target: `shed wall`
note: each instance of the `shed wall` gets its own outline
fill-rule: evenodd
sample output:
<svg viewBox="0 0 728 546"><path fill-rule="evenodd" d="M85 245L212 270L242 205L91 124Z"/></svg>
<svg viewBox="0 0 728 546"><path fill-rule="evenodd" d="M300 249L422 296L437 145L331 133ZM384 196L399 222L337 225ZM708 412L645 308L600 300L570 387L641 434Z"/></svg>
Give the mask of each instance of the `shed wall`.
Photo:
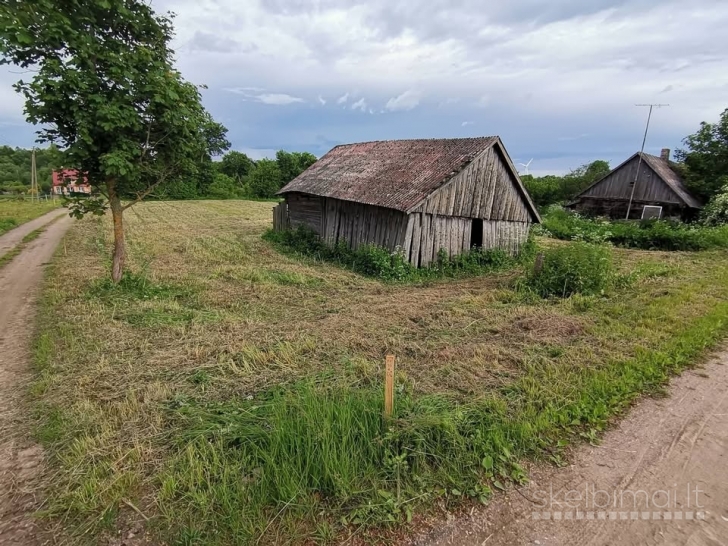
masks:
<svg viewBox="0 0 728 546"><path fill-rule="evenodd" d="M629 200L632 189L632 182L636 179L639 157L634 157L633 159L618 169L610 173L599 182L580 195L580 198L612 199L619 200ZM670 203L678 205L683 205L682 201L664 181L643 161L639 168L639 175L634 192L634 201L646 203Z"/></svg>
<svg viewBox="0 0 728 546"><path fill-rule="evenodd" d="M629 199L617 199L586 197L581 197L575 202L567 207L584 214L598 216L605 216L624 220L629 206ZM657 201L645 202L633 200L630 210L630 219L642 219L643 208L647 205L655 205L663 207L662 218L679 218L685 220L692 219L696 214L696 209L691 209L683 205L672 203L668 203Z"/></svg>
<svg viewBox="0 0 728 546"><path fill-rule="evenodd" d="M320 235L322 235L323 220L324 198L305 194L292 193L286 195L286 202L288 206L288 218L290 227L294 229L301 225L308 227Z"/></svg>

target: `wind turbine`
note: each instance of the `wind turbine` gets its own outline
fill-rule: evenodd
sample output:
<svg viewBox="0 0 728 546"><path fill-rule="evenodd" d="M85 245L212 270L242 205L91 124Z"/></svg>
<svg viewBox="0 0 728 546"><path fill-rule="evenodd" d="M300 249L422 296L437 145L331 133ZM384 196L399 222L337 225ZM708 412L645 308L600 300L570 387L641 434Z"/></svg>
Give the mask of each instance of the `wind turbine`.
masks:
<svg viewBox="0 0 728 546"><path fill-rule="evenodd" d="M533 158L531 158L526 164L520 163L518 164L525 167L525 174L528 175L529 175L529 167L533 160Z"/></svg>

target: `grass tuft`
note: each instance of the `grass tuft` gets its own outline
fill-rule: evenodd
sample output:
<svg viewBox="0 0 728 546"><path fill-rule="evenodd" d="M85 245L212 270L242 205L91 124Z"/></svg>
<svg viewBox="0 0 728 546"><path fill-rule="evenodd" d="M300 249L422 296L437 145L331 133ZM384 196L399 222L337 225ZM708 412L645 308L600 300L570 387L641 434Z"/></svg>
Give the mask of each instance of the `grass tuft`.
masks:
<svg viewBox="0 0 728 546"><path fill-rule="evenodd" d="M61 200L41 201L39 202L31 200L11 199L0 198L0 235L7 232L56 208L61 205Z"/></svg>

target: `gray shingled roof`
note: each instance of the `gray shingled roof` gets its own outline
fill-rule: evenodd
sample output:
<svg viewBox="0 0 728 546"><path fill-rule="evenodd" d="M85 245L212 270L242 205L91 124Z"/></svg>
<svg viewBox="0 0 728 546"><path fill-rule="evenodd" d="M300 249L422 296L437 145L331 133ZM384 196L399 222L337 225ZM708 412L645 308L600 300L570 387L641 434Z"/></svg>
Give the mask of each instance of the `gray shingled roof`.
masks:
<svg viewBox="0 0 728 546"><path fill-rule="evenodd" d="M411 209L463 169L476 157L500 140L497 136L475 138L397 140L360 143L336 146L308 169L280 190L279 194L298 192L385 207L403 211ZM528 206L532 207L526 192L522 187Z"/></svg>
<svg viewBox="0 0 728 546"><path fill-rule="evenodd" d="M679 175L672 169L669 162L660 157L644 153L642 155L644 163L647 163L684 203L690 207L699 208L703 206L701 202L690 193L685 186L683 181Z"/></svg>

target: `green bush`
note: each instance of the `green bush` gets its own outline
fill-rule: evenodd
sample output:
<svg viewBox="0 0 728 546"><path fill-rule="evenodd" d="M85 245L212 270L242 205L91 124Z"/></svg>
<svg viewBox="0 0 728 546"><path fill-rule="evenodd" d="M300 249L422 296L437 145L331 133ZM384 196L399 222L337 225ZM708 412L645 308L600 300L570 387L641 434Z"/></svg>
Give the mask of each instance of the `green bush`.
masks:
<svg viewBox="0 0 728 546"><path fill-rule="evenodd" d="M239 196L239 188L232 178L222 173L215 173L213 181L209 186L207 192L210 197L217 199L233 199Z"/></svg>
<svg viewBox="0 0 728 546"><path fill-rule="evenodd" d="M621 247L651 250L686 251L697 251L718 248L728 248L728 226L708 227L668 220L647 220L639 222L629 221L610 221L602 219L589 219L565 210L560 207L551 207L544 215L542 224L538 233L560 239L596 243L608 242Z"/></svg>
<svg viewBox="0 0 728 546"><path fill-rule="evenodd" d="M543 253L542 267L537 271L532 267L526 279L526 283L528 287L543 297L568 297L574 294L591 295L601 294L608 288L614 277L614 270L611 252L607 247L588 243L579 242L550 249Z"/></svg>
<svg viewBox="0 0 728 546"><path fill-rule="evenodd" d="M728 224L728 184L722 188L721 192L717 193L704 208L701 214L701 222L707 226L719 226Z"/></svg>
<svg viewBox="0 0 728 546"><path fill-rule="evenodd" d="M315 232L300 225L296 230L278 231L270 230L264 234L263 238L277 246L282 251L306 256L310 258L332 262L362 274L388 281L420 281L435 278L482 274L491 271L513 267L528 256L532 255L535 247L532 239L525 245L519 257L515 258L500 249L477 249L449 258L443 249L439 252L437 261L427 268L416 268L407 261L401 252L389 250L376 245L364 245L355 250L350 249L346 244L340 243L333 247L327 246Z"/></svg>

